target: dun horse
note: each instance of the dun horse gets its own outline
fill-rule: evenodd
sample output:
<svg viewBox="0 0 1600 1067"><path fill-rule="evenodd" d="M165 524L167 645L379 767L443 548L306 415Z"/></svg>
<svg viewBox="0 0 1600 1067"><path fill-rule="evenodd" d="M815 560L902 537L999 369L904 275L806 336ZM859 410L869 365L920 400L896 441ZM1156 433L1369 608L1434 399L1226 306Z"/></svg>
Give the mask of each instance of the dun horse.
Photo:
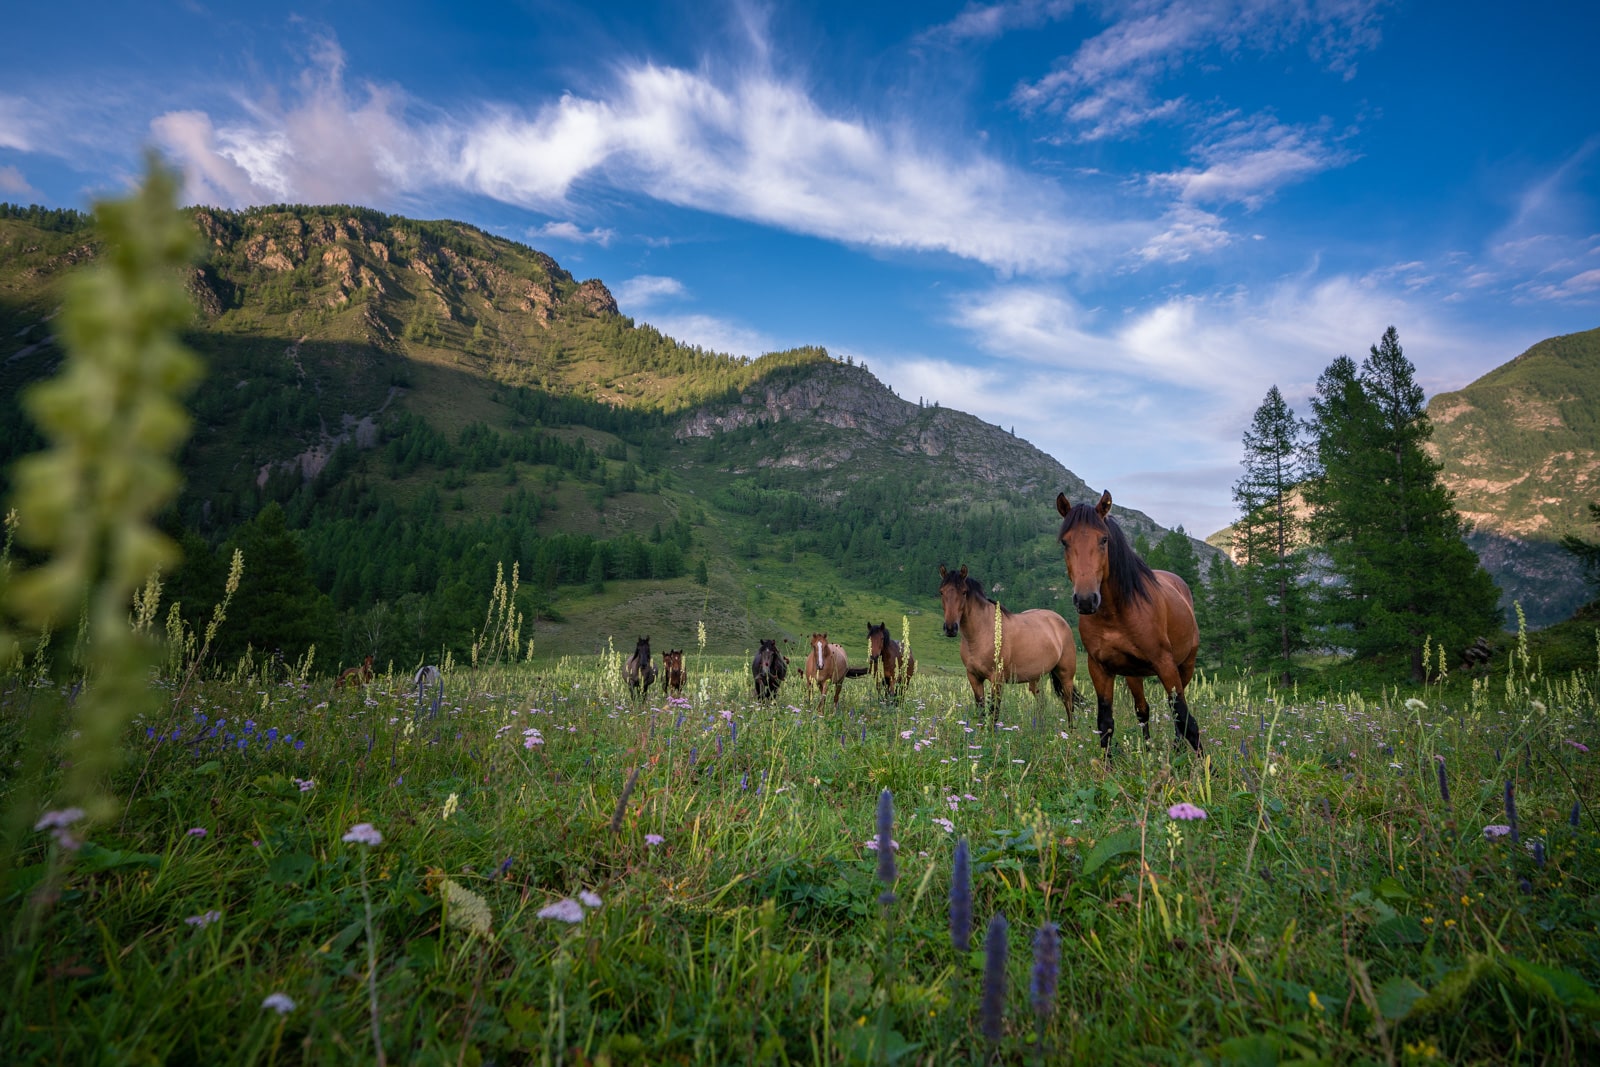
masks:
<svg viewBox="0 0 1600 1067"><path fill-rule="evenodd" d="M962 658L976 705L984 705L984 683L989 681L991 717L997 717L1004 682L1027 682L1031 693L1037 696L1040 678L1048 674L1065 708L1069 726L1072 722L1074 674L1076 667L1076 648L1069 624L1057 613L1044 608L1012 613L986 597L979 582L969 576L965 565L955 573L940 565L940 593L944 614L944 633L948 638L960 634ZM1000 655L996 661L995 638L997 609L1000 613Z"/></svg>
<svg viewBox="0 0 1600 1067"><path fill-rule="evenodd" d="M880 688L891 699L896 698L899 685L909 681L915 672L916 660L903 647L901 643L890 638L886 623L874 624L868 623L869 668L876 679Z"/></svg>
<svg viewBox="0 0 1600 1067"><path fill-rule="evenodd" d="M1080 616L1079 626L1097 699L1097 729L1107 754L1113 733L1112 693L1115 676L1125 677L1145 738L1149 739L1149 705L1144 692L1144 678L1158 676L1172 706L1176 734L1200 752L1201 746L1198 724L1189 711L1184 692L1194 672L1199 639L1191 591L1178 575L1151 569L1133 550L1117 522L1108 515L1113 498L1105 491L1097 504L1072 505L1059 493L1055 504L1063 519L1059 534L1075 604Z"/></svg>
<svg viewBox="0 0 1600 1067"><path fill-rule="evenodd" d="M788 659L779 652L775 639L762 639L752 662L755 698L759 700L775 699L782 682L786 679L788 667Z"/></svg>
<svg viewBox="0 0 1600 1067"><path fill-rule="evenodd" d="M664 685L669 695L682 696L686 681L686 673L683 662L683 650L671 650L663 653L663 663Z"/></svg>
<svg viewBox="0 0 1600 1067"><path fill-rule="evenodd" d="M361 666L349 668L343 671L335 683L335 688L343 688L347 686L361 686L369 684L372 680L374 675L372 655L367 655Z"/></svg>
<svg viewBox="0 0 1600 1067"><path fill-rule="evenodd" d="M841 645L828 643L826 632L811 634L810 649L805 666L805 673L808 687L815 685L819 694L818 711L822 712L825 701L827 685L831 682L834 687L833 706L837 710L843 680L848 677L858 677L867 674L868 668L849 668L845 651Z"/></svg>
<svg viewBox="0 0 1600 1067"><path fill-rule="evenodd" d="M649 637L645 636L638 639L635 651L626 662L623 669L625 681L636 696L646 695L658 672L652 662Z"/></svg>

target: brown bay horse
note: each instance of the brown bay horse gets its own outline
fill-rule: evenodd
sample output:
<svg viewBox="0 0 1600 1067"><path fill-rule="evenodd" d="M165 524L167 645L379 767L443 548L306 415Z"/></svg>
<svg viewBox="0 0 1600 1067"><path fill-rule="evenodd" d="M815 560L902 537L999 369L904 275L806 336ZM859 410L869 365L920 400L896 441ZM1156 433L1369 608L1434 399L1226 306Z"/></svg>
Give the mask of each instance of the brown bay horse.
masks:
<svg viewBox="0 0 1600 1067"><path fill-rule="evenodd" d="M869 623L867 628L869 660L869 668L876 680L880 689L891 699L896 698L899 686L910 681L915 672L916 660L898 641L890 638L886 623L874 624Z"/></svg>
<svg viewBox="0 0 1600 1067"><path fill-rule="evenodd" d="M981 708L984 703L984 683L989 681L991 718L997 717L1004 682L1028 682L1030 691L1037 697L1040 679L1048 674L1065 708L1070 727L1072 718L1076 647L1069 624L1058 613L1042 608L1013 613L986 597L980 583L970 577L964 564L957 573L940 566L940 595L944 612L944 633L948 638L960 634L962 659L976 704ZM998 666L995 651L995 610L1001 611L1001 646Z"/></svg>
<svg viewBox="0 0 1600 1067"><path fill-rule="evenodd" d="M363 686L368 684L374 679L373 655L367 655L361 666L345 669L340 675L335 684L335 688L343 688L347 686Z"/></svg>
<svg viewBox="0 0 1600 1067"><path fill-rule="evenodd" d="M637 697L645 695L656 677L657 671L652 661L649 636L638 638L635 651L624 664L623 670L625 682Z"/></svg>
<svg viewBox="0 0 1600 1067"><path fill-rule="evenodd" d="M663 661L662 670L665 688L669 695L681 696L685 687L686 679L686 672L684 667L682 650L670 650L663 653Z"/></svg>
<svg viewBox="0 0 1600 1067"><path fill-rule="evenodd" d="M818 711L822 712L826 697L827 686L831 682L834 688L833 705L837 711L843 680L848 677L859 677L868 673L868 667L849 668L845 650L841 645L829 643L825 632L811 634L805 669L807 687L816 686L819 696Z"/></svg>
<svg viewBox="0 0 1600 1067"><path fill-rule="evenodd" d="M1114 677L1124 677L1147 741L1149 737L1149 704L1144 693L1144 678L1158 677L1173 709L1175 732L1198 752L1202 749L1198 725L1187 705L1185 690L1193 675L1200 640L1191 591L1179 575L1152 569L1135 553L1117 522L1109 515L1112 497L1106 491L1096 504L1072 505L1059 493L1055 504L1063 519L1059 533L1074 601L1080 616L1079 626L1097 699L1097 729L1107 755L1113 733L1112 696Z"/></svg>
<svg viewBox="0 0 1600 1067"><path fill-rule="evenodd" d="M788 658L780 653L777 647L776 639L761 639L758 650L752 661L755 697L759 700L767 700L775 698L781 685L786 678L788 667Z"/></svg>

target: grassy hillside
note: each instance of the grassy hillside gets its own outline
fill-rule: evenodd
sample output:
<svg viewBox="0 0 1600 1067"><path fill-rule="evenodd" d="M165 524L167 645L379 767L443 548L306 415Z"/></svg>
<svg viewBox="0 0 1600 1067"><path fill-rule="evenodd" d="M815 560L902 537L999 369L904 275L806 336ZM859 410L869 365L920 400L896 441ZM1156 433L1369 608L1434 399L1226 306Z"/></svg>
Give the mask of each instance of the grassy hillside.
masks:
<svg viewBox="0 0 1600 1067"><path fill-rule="evenodd" d="M907 404L865 371L812 347L745 360L689 347L622 316L602 282L577 280L544 253L455 222L423 222L342 206L192 212L204 251L187 281L198 310L188 338L209 369L192 402L195 431L182 459L189 483L168 525L185 538L190 560L168 586L192 617L216 599L230 548L251 543L245 579L314 586L326 599L304 602L305 631L293 637L235 634L286 651L315 639L322 663L466 655L500 564L518 567L520 605L539 656L587 652L649 632L658 648L691 647L703 620L712 651L742 653L764 635L799 640L821 628L859 647L868 621L909 619L924 662L955 662L954 645L935 641L937 565L965 563L1009 604L1069 609L1054 541L1054 493L1088 494L1082 481L1026 442L958 411ZM96 253L94 233L80 214L0 211L0 404L7 410L0 462L38 445L15 399L60 359L50 331L62 277ZM267 504L277 503L305 558L255 526ZM1122 513L1134 533L1161 534L1145 516Z"/></svg>
<svg viewBox="0 0 1600 1067"><path fill-rule="evenodd" d="M1462 513L1478 527L1471 540L1509 601L1519 599L1533 624L1542 625L1563 619L1591 596L1581 581L1579 569L1557 543L1563 534L1592 535L1585 505L1600 498L1600 329L1546 339L1458 392L1433 396L1427 409L1435 426L1433 445Z"/></svg>

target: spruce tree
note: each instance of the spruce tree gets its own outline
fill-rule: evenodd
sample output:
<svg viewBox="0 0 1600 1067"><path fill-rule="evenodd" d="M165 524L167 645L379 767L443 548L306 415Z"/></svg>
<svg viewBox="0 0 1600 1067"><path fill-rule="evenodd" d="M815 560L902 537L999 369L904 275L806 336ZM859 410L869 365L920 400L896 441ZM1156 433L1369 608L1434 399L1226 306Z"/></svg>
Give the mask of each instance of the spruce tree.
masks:
<svg viewBox="0 0 1600 1067"><path fill-rule="evenodd" d="M1307 645L1307 600L1303 587L1306 566L1301 525L1293 497L1305 471L1300 423L1275 384L1271 386L1244 435L1243 473L1233 489L1233 498L1242 510L1234 532L1246 616L1250 623L1246 646L1249 665L1278 675L1284 685L1292 680L1292 656Z"/></svg>
<svg viewBox="0 0 1600 1067"><path fill-rule="evenodd" d="M1498 591L1464 538L1468 528L1454 508L1453 496L1439 479L1440 464L1424 450L1432 430L1414 374L1392 325L1356 372L1354 361L1342 355L1322 374L1314 400L1314 475L1307 484L1315 537L1325 550L1336 581L1327 586L1330 622L1339 628L1334 643L1351 645L1358 655L1404 654L1414 683L1424 681L1430 670L1422 655L1427 641L1454 649L1499 626Z"/></svg>

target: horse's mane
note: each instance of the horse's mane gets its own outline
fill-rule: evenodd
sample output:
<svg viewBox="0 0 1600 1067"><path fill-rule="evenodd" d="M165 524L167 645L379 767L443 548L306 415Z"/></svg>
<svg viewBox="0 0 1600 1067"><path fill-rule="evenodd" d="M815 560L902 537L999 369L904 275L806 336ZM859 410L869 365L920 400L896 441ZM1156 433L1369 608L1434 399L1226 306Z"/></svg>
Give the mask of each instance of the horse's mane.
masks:
<svg viewBox="0 0 1600 1067"><path fill-rule="evenodd" d="M1060 537L1081 525L1087 525L1092 529L1106 531L1108 539L1108 564L1110 578L1128 599L1147 602L1152 596L1152 588L1156 580L1153 569L1137 554L1114 518L1100 516L1093 504L1079 504L1072 507L1063 520L1060 530Z"/></svg>
<svg viewBox="0 0 1600 1067"><path fill-rule="evenodd" d="M964 596L974 596L991 603L1000 603L994 601L985 594L982 584L976 579L969 575L963 580L958 572L952 571L941 581L941 589L944 584L952 584L961 588ZM1008 617L1014 614L1001 603L1002 617Z"/></svg>

